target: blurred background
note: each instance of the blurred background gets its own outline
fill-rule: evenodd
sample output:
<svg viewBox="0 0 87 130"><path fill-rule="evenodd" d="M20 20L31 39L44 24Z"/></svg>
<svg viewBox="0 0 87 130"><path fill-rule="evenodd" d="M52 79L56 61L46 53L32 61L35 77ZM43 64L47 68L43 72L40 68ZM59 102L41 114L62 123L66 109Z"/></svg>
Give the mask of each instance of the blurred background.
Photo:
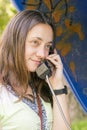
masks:
<svg viewBox="0 0 87 130"><path fill-rule="evenodd" d="M68 100L70 114L72 127L73 130L87 130L87 114L86 114L78 103L76 99L72 93L68 84L67 85L69 90L67 91L69 91ZM0 38L2 34L4 29L5 29L5 28L7 24L11 19L17 12L17 11L10 1L11 0L0 0Z"/></svg>

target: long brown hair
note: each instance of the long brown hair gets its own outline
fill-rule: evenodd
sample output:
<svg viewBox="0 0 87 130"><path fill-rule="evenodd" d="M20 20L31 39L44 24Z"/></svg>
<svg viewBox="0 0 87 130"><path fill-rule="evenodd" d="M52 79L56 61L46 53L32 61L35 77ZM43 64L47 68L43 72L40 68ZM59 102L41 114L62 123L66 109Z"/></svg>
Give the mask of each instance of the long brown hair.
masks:
<svg viewBox="0 0 87 130"><path fill-rule="evenodd" d="M44 23L49 24L52 28L54 32L54 29L51 21L43 14L38 11L33 11L25 10L23 11L18 13L10 22L7 26L6 29L3 34L0 45L0 80L4 82L3 83L7 85L11 85L11 87L15 90L17 94L23 96L26 91L27 88L30 80L31 82L33 78L35 85L39 87L39 85L42 81L37 77L35 73L32 74L28 72L26 67L24 55L25 53L25 43L27 34L31 28L32 28L36 25L40 23ZM34 78L31 77L33 76Z"/></svg>

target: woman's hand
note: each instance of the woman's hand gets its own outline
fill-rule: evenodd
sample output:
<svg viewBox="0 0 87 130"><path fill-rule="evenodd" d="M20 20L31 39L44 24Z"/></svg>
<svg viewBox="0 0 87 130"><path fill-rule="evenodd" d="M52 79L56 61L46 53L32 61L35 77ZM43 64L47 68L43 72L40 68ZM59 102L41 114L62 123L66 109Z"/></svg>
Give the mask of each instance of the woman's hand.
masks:
<svg viewBox="0 0 87 130"><path fill-rule="evenodd" d="M54 70L52 76L49 78L51 83L53 87L53 89L58 89L59 87L59 89L64 87L63 84L63 66L60 56L58 55L56 50L54 50L54 54L49 55L46 59L48 59L52 64L53 62L54 68Z"/></svg>
<svg viewBox="0 0 87 130"><path fill-rule="evenodd" d="M55 49L54 54L49 55L47 58L49 61L53 63L54 67L54 69L52 75L49 79L52 86L53 90L55 89L59 90L57 89L61 89L64 88L63 79L64 75L63 77L63 65L60 57L57 53ZM55 100L54 95L53 98L53 117L54 121L53 122L53 126L52 130L59 130L57 129L62 130L67 130L67 128L65 122L64 122L59 109L58 110L58 105L56 101ZM56 95L57 98L60 105L62 109L66 119L69 124L70 124L70 119L68 107L67 102L66 95L64 94L60 94L62 95Z"/></svg>

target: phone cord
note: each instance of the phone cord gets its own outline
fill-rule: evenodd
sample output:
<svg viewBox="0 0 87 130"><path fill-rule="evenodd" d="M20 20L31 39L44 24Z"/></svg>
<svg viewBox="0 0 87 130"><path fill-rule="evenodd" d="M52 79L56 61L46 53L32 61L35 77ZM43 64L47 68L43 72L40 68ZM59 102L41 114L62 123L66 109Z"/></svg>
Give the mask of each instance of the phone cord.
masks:
<svg viewBox="0 0 87 130"><path fill-rule="evenodd" d="M46 80L48 84L53 96L54 96L56 102L59 110L64 121L66 126L69 130L72 130L70 125L66 119L65 115L64 114L61 106L58 100L58 99L55 94L52 88L51 84L49 80L48 75L46 75Z"/></svg>

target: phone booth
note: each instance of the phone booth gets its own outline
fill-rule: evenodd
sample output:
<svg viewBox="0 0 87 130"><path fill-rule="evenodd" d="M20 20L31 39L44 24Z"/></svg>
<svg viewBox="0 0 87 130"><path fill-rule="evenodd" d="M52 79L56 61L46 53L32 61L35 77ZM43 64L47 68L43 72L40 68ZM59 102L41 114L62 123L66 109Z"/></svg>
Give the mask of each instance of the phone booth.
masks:
<svg viewBox="0 0 87 130"><path fill-rule="evenodd" d="M52 18L56 27L56 39L55 45L58 51L58 52L61 56L63 62L64 68L64 75L66 78L74 95L79 103L82 107L85 112L87 113L87 1L85 0L73 0L69 1L63 0L59 1L61 0L42 0L32 0L11 0L11 1L19 12L25 9L33 10L37 10L36 9L45 13L50 17L52 16Z"/></svg>

